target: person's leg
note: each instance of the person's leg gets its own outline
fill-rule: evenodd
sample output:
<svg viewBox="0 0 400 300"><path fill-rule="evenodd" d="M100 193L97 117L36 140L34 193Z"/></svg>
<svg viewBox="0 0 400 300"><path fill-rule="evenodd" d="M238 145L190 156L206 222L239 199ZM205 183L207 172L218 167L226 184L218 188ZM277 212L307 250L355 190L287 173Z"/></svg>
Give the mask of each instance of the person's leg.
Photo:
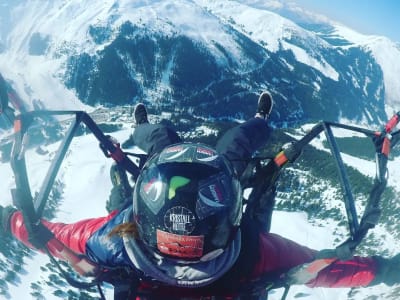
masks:
<svg viewBox="0 0 400 300"><path fill-rule="evenodd" d="M271 130L267 123L267 121L261 118L253 118L227 131L218 142L216 148L217 152L223 155L231 162L239 177L241 176L254 152L264 145L265 145L270 135Z"/></svg>
<svg viewBox="0 0 400 300"><path fill-rule="evenodd" d="M147 113L145 106L141 103L136 105L134 114L137 126L134 131L132 137L134 144L147 153L149 158L154 154L159 152L167 146L177 143L181 142L181 139L175 131L171 128L165 125L161 124L152 124L148 122Z"/></svg>
<svg viewBox="0 0 400 300"><path fill-rule="evenodd" d="M150 158L153 154L161 152L164 148L172 144L181 142L181 140L177 133L171 128L161 124L156 124L144 123L137 126L133 134L133 139L136 146L137 146L148 154Z"/></svg>
<svg viewBox="0 0 400 300"><path fill-rule="evenodd" d="M180 142L181 140L177 133L170 127L160 124L149 124L146 107L141 102L135 106L134 114L136 127L132 135L122 145L123 148L135 145L146 153L140 160L138 167L142 168L147 158L151 157L153 154L161 152L167 146ZM111 178L113 185L109 198L106 204L106 209L110 212L116 209L120 209L131 203L132 193L132 188L129 182L126 172L116 164L111 167L110 172Z"/></svg>
<svg viewBox="0 0 400 300"><path fill-rule="evenodd" d="M259 98L255 117L227 131L218 142L216 149L219 153L223 155L231 162L239 177L241 176L253 154L261 147L265 145L271 133L271 129L268 125L267 120L272 109L273 103L272 96L267 92L263 92Z"/></svg>
<svg viewBox="0 0 400 300"><path fill-rule="evenodd" d="M267 119L272 107L272 97L267 93L262 93L259 99L255 117L227 131L217 143L217 151L228 159L231 163L240 179L242 184L246 185L246 174L243 174L250 162L252 157L257 150L266 144L271 133L271 129L268 125ZM260 232L269 232L272 208L274 201L275 191L274 186L270 187L266 186L262 183L257 186L253 186L241 224L242 230L247 235L253 231L257 237ZM256 182L260 183L258 179Z"/></svg>

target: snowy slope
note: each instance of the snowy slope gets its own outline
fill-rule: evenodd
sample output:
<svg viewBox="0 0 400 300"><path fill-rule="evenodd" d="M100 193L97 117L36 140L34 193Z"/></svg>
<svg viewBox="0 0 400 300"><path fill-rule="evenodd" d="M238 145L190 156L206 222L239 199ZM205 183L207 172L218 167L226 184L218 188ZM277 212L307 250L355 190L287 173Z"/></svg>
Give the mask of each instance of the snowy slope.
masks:
<svg viewBox="0 0 400 300"><path fill-rule="evenodd" d="M400 74L400 45L383 36L367 35L360 34L353 30L340 24L334 25L335 31L332 32L332 36L341 37L353 43L349 46L345 46L344 48L351 47L361 47L366 49L371 52L382 69L384 75L385 91L386 102L391 105L392 110L388 112L389 116L394 110L398 110L400 105L400 86L398 80L398 74Z"/></svg>
<svg viewBox="0 0 400 300"><path fill-rule="evenodd" d="M381 67L384 74L386 103L390 104L389 115L400 106L400 86L397 79L400 71L400 45L383 36L365 35L359 33L352 29L320 15L310 13L290 2L262 1L249 0L245 1L233 1L223 0L219 1L205 0L195 0L199 4L208 7L213 12L227 20L231 19L235 21L235 28L247 32L255 41L262 41L266 43L265 47L274 52L280 48L292 50L298 60L317 69L330 78L336 81L338 75L334 67L319 58L313 55L312 47L333 47L322 39L318 38L318 32L309 32L288 19L281 17L278 13L283 8L290 10L299 18L307 18L308 22L312 22L334 26L329 37L343 39L351 43L350 45L338 46L344 49L351 47L361 47L371 52ZM311 46L301 49L289 41L294 35L308 41L304 44Z"/></svg>
<svg viewBox="0 0 400 300"><path fill-rule="evenodd" d="M262 42L269 51L274 52L284 49L292 51L297 60L316 69L332 80L338 81L338 75L333 66L330 65L312 49L316 48L331 47L328 43L300 27L293 22L274 13L269 11L256 8L242 4L238 1L195 1L198 3L204 5L214 13L226 20L233 20L233 26L238 30L248 34L250 38L258 42ZM302 48L290 42L293 37L301 40L305 48Z"/></svg>
<svg viewBox="0 0 400 300"><path fill-rule="evenodd" d="M59 77L65 63L66 55L72 54L80 49L92 54L101 49L107 44L97 45L88 36L89 26L108 26L113 30L125 22L129 21L140 26L165 33L179 32L207 44L216 54L221 55L211 42L216 40L220 42L235 55L231 58L238 61L244 58L242 53L238 52L233 37L220 28L224 27L217 18L189 1L133 1L125 0L116 2L111 0L93 2L88 0L82 1L75 0L69 1L30 1L18 6L15 12L19 17L15 20L7 39L6 51L0 55L1 72L15 84L14 88L20 93L23 99L46 99L49 108L62 109L79 105L75 95L63 87ZM49 38L50 48L45 55L37 56L29 55L29 42L32 34L39 32L43 37ZM221 56L221 60L227 59Z"/></svg>

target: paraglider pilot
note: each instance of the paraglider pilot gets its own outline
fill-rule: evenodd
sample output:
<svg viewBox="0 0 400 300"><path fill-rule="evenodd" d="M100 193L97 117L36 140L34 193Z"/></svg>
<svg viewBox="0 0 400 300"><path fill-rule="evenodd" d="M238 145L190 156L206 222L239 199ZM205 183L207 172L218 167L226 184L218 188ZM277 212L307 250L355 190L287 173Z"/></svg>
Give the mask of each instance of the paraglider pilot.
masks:
<svg viewBox="0 0 400 300"><path fill-rule="evenodd" d="M272 282L284 279L289 270L314 260L318 252L277 235L266 231L259 217L249 212L242 213L242 192L239 179L253 153L267 142L271 131L267 121L273 105L272 95L264 91L259 98L255 117L227 131L214 149L203 144L183 143L174 130L164 125L149 123L146 107L141 103L135 106L135 119L137 126L132 137L136 145L148 153L149 158L143 167L134 188L133 199L120 208L103 217L83 220L74 224L54 223L42 219L42 224L52 232L58 240L77 253L84 255L102 270L112 270L120 267L132 270L131 276L137 276L140 280L136 291L147 291L164 299L175 295L190 297L213 295L237 295L248 287L250 293L256 282ZM400 258L364 257L355 256L348 260L337 260L321 270L305 283L311 287L360 287L384 283L390 285L400 282ZM10 207L1 208L2 228L30 247L22 213ZM272 187L263 197L273 197L276 190Z"/></svg>

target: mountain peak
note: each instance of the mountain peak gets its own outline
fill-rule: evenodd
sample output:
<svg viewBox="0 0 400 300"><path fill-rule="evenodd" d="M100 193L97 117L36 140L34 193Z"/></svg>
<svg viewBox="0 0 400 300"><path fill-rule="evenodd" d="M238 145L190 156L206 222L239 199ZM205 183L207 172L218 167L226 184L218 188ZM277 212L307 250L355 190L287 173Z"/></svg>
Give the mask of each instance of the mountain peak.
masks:
<svg viewBox="0 0 400 300"><path fill-rule="evenodd" d="M209 1L205 0L185 1L110 1L60 1L22 2L7 6L9 28L2 40L7 41L0 56L3 75L14 83L14 87L28 103L40 98L48 108L70 107L78 102L91 105L133 104L139 99L152 103L175 103L175 109L188 110L194 109L201 117L211 115L205 108L210 103L222 106L210 116L244 118L252 115L249 106L260 91L268 89L273 92L277 102L276 121L295 122L319 118L335 120L341 117L357 121L379 122L385 118L385 104L400 98L392 76L397 69L396 63L389 64L387 58L378 55L377 45L384 47L383 40L365 38L341 27L326 23L320 26L296 22L278 11L269 10L259 1ZM228 111L225 102L236 102L236 111ZM392 58L397 58L399 48L391 47Z"/></svg>

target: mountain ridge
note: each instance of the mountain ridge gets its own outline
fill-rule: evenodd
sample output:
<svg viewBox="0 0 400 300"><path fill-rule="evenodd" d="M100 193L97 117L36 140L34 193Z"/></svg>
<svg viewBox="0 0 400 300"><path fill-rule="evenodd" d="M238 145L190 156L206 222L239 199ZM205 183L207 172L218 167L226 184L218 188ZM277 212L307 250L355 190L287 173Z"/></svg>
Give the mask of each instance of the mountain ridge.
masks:
<svg viewBox="0 0 400 300"><path fill-rule="evenodd" d="M234 1L134 1L104 1L100 3L74 1L21 2L12 9L19 12L21 20L13 20L14 27L7 35L5 50L0 55L3 75L14 83L17 90L28 102L35 98L44 100L48 108L82 107L102 105L133 104L140 100L171 110L195 110L202 116L244 118L251 116L251 112L248 108L261 90L270 89L277 103L273 119L279 127L286 122L305 122L316 119L343 120L367 124L379 124L393 111L391 102L395 97L389 95L388 88L396 93L391 80L387 80L381 66L371 52L360 47L341 47L330 45L326 39L273 12L254 8ZM114 74L109 76L104 64L114 57ZM237 106L236 112L224 110L230 102ZM216 104L215 112L203 111L209 104ZM106 91L98 82L111 83ZM169 100L175 107L165 105ZM242 13L229 15L233 11ZM33 21L27 22L29 16Z"/></svg>

